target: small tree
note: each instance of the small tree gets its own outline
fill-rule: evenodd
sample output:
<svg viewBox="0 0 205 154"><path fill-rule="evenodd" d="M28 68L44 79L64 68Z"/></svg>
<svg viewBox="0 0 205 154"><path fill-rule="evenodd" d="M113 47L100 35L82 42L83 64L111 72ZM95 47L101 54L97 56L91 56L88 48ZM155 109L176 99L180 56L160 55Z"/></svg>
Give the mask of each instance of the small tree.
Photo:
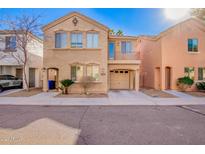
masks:
<svg viewBox="0 0 205 154"><path fill-rule="evenodd" d="M73 81L69 79L64 79L66 80L61 80L60 82L62 86L62 88L61 88L64 94L68 94L68 89L74 82Z"/></svg>
<svg viewBox="0 0 205 154"><path fill-rule="evenodd" d="M14 35L16 39L16 47L18 52L10 52L11 56L17 61L19 65L22 65L23 69L23 78L25 85L25 89L28 90L29 90L29 83L27 73L27 71L29 63L29 46L35 45L35 43L33 40L34 37L35 39L35 35L33 34L37 34L40 30L41 25L39 23L40 15L36 16L21 15L13 18L9 18L4 20L1 20L0 23L4 25L4 27L9 28L4 32L8 32L8 30L9 30L13 37Z"/></svg>
<svg viewBox="0 0 205 154"><path fill-rule="evenodd" d="M193 8L195 9L191 9L191 15L203 20L205 20L205 8Z"/></svg>
<svg viewBox="0 0 205 154"><path fill-rule="evenodd" d="M80 82L84 90L84 94L87 95L88 95L88 89L92 84L95 80L96 79L90 76L85 76L81 78Z"/></svg>

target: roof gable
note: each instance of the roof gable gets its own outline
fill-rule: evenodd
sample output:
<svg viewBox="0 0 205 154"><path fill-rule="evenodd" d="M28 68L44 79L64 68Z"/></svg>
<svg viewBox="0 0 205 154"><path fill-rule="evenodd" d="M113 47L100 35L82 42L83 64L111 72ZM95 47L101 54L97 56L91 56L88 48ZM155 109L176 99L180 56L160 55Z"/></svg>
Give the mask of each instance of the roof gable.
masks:
<svg viewBox="0 0 205 154"><path fill-rule="evenodd" d="M193 21L198 23L205 27L205 23L201 20L197 18L193 17L190 18L176 24L171 27L160 33L157 37L160 37L158 38L162 37L172 30L178 26L186 23L191 21L192 22Z"/></svg>
<svg viewBox="0 0 205 154"><path fill-rule="evenodd" d="M90 23L106 31L110 30L109 29L108 27L88 17L77 12L74 12L70 13L53 21L54 22L51 22L48 24L42 27L43 31L45 31L52 27L57 25L75 16L76 16L88 22L89 23Z"/></svg>

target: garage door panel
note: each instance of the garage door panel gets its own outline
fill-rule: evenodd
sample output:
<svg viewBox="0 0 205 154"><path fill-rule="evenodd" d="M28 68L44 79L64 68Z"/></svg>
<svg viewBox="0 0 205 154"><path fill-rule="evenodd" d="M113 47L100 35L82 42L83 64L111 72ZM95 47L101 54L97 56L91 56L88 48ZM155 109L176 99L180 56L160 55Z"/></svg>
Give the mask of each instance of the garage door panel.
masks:
<svg viewBox="0 0 205 154"><path fill-rule="evenodd" d="M129 89L129 73L128 71L120 70L118 71L114 71L110 72L110 84L111 82L110 86L111 84L110 88L113 89Z"/></svg>

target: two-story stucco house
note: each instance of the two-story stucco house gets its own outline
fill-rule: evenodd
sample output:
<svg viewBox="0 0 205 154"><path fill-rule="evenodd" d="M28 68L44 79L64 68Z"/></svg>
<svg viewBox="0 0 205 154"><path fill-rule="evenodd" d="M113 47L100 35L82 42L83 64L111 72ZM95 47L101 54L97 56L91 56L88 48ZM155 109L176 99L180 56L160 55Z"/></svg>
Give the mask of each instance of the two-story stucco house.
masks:
<svg viewBox="0 0 205 154"><path fill-rule="evenodd" d="M147 87L164 90L165 89L177 89L177 79L186 75L190 76L192 78L196 81L201 81L205 80L205 25L203 21L194 18L190 18L190 19L183 21L168 29L156 36L140 36L138 42L138 46L137 48L140 52L142 62L141 66L140 77L140 85L143 87Z"/></svg>
<svg viewBox="0 0 205 154"><path fill-rule="evenodd" d="M140 62L139 57L139 53L137 50L137 37L123 36L109 36L109 28L96 21L77 12L73 12L50 23L43 27L44 37L43 77L43 91L49 91L48 80L56 80L56 89L59 85L59 81L66 79L71 79L76 82L71 87L71 92L76 93L81 93L83 89L81 83L82 76L89 76L93 77L95 81L93 83L89 88L89 92L96 93L107 93L109 89L128 89L139 90L139 66Z"/></svg>
<svg viewBox="0 0 205 154"><path fill-rule="evenodd" d="M24 57L23 52L18 48L16 37L13 31L5 30L1 30L0 33L0 74L12 75L22 79L24 78L23 73L23 65L21 59L25 59L22 57ZM41 74L43 63L43 41L39 38L31 34L31 36L32 40L28 43L28 66L26 66L26 74L27 79L29 82L29 87L42 87L42 83ZM25 85L23 82L23 86L25 87Z"/></svg>

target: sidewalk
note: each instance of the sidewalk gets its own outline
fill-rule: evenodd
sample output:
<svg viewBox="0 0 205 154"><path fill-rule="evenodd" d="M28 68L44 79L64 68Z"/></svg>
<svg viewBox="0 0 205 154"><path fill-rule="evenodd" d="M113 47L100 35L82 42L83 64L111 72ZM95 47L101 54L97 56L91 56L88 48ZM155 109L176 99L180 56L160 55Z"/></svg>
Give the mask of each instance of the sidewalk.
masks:
<svg viewBox="0 0 205 154"><path fill-rule="evenodd" d="M109 92L109 93L107 98L60 98L52 97L58 94L57 92L52 92L44 93L44 92L34 96L28 97L0 97L0 105L64 105L74 106L77 105L205 105L205 97L203 98L196 97L180 98L158 98L150 97L140 92L128 91L129 92L123 91L121 92L116 92L118 93L113 92Z"/></svg>

